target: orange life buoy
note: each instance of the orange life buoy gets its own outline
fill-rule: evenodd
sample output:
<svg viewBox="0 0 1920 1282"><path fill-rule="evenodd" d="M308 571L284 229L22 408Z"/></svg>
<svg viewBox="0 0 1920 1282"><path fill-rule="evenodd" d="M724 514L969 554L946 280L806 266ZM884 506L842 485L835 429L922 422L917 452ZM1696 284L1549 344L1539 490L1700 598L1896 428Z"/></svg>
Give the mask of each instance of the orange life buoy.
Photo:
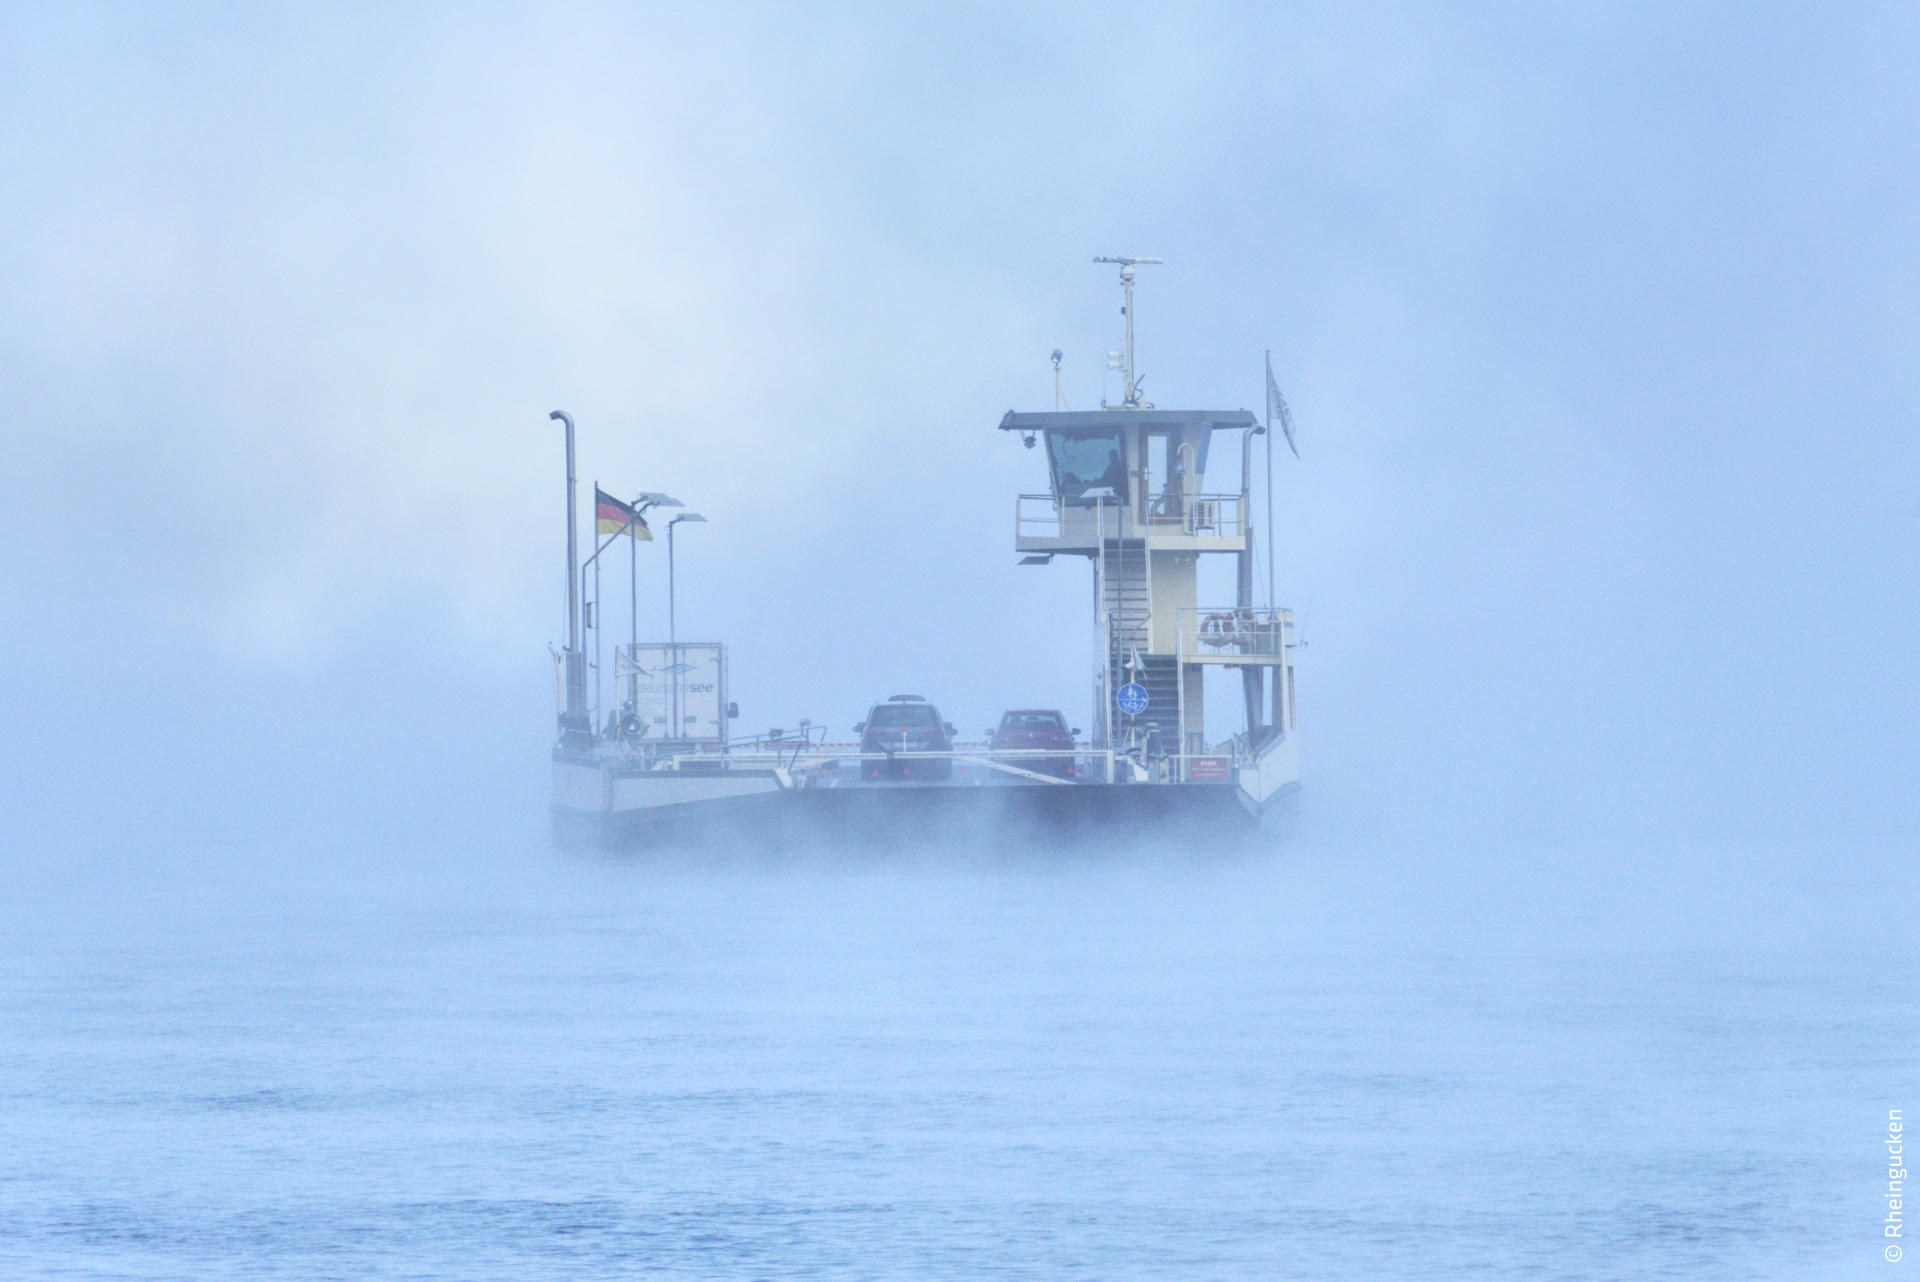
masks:
<svg viewBox="0 0 1920 1282"><path fill-rule="evenodd" d="M1201 642L1209 646L1223 647L1233 643L1236 638L1236 620L1231 612L1216 612L1205 616L1199 627L1198 634Z"/></svg>

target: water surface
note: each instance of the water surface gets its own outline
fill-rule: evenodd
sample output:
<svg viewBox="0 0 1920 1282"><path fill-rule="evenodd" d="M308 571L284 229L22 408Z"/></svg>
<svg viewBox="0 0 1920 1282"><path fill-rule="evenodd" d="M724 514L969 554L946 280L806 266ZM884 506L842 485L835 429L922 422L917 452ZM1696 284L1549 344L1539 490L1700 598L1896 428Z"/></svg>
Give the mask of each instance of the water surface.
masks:
<svg viewBox="0 0 1920 1282"><path fill-rule="evenodd" d="M1880 1257L1877 1145L1911 1075L1916 990L1906 966L1824 936L1704 926L1687 905L1630 920L1626 905L1451 876L1417 851L1336 852L1296 846L1262 857L875 859L816 851L769 859L614 859L558 854L529 832L480 841L255 838L193 849L120 848L26 878L10 903L0 953L0 1272L22 1278L1154 1277L1894 1277Z"/></svg>

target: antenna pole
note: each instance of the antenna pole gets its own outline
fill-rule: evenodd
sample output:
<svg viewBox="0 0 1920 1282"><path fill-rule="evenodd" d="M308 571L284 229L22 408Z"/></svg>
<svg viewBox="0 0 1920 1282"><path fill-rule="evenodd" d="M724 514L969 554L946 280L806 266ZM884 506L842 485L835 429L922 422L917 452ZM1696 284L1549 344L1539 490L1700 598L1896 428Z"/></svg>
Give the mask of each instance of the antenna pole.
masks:
<svg viewBox="0 0 1920 1282"><path fill-rule="evenodd" d="M1138 265L1163 263L1163 259L1148 257L1103 256L1094 258L1094 263L1117 264L1120 268L1120 277L1124 293L1123 312L1126 318L1126 337L1123 361L1123 408L1140 408L1140 401L1136 383L1134 357L1134 303L1133 290L1135 279L1134 268Z"/></svg>

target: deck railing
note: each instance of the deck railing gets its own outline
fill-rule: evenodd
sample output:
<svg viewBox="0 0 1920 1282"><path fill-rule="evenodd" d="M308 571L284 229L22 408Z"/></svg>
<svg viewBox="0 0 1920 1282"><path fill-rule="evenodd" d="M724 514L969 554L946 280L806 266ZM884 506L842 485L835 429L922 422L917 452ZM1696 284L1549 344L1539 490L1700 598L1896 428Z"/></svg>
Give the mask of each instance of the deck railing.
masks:
<svg viewBox="0 0 1920 1282"><path fill-rule="evenodd" d="M1083 536L1090 542L1097 537L1097 522L1104 511L1107 537L1138 537L1139 529L1128 504L1110 502L1103 505L1088 503L1060 504L1052 494L1022 494L1016 498L1016 539L1054 539ZM1188 495L1161 493L1148 502L1148 532L1235 538L1247 533L1241 494L1206 494Z"/></svg>
<svg viewBox="0 0 1920 1282"><path fill-rule="evenodd" d="M1016 538L1057 538L1061 536L1061 521L1060 508L1051 494L1021 494L1016 499Z"/></svg>
<svg viewBox="0 0 1920 1282"><path fill-rule="evenodd" d="M1241 494L1198 494L1162 493L1153 497L1148 506L1149 528L1157 531L1172 528L1186 534L1231 538L1246 534Z"/></svg>
<svg viewBox="0 0 1920 1282"><path fill-rule="evenodd" d="M1291 624L1291 611L1267 607L1216 606L1212 607L1184 607L1178 611L1177 650L1182 661L1244 658L1270 662L1284 660L1288 642L1287 631Z"/></svg>
<svg viewBox="0 0 1920 1282"><path fill-rule="evenodd" d="M1162 754L1136 745L1108 750L1010 750L998 752L961 746L950 752L861 753L857 748L820 745L794 752L778 752L759 749L580 755L581 764L601 763L639 774L674 773L776 772L787 787L863 787L856 770L864 762L899 763L949 761L955 766L951 782L959 786L1004 784L1070 787L1091 784L1150 785L1176 783L1236 783L1241 770L1260 761L1236 738L1212 750ZM1030 768L1046 759L1069 759L1075 763L1075 773L1066 779Z"/></svg>
<svg viewBox="0 0 1920 1282"><path fill-rule="evenodd" d="M862 752L856 743L807 742L796 736L790 741L701 748L655 742L616 746L607 743L597 752L580 754L581 764L600 763L622 773L725 773L735 771L775 772L785 787L863 787L858 768L867 761L899 764L949 762L952 766L951 783L962 786L1020 785L1065 786L1103 784L1236 783L1241 769L1258 764L1259 757L1239 735L1208 750L1197 745L1187 752L1164 751L1154 737L1143 732L1126 737L1109 749L990 749L979 743L959 743L950 751ZM1073 761L1073 775L1063 778L1046 771L1047 762Z"/></svg>

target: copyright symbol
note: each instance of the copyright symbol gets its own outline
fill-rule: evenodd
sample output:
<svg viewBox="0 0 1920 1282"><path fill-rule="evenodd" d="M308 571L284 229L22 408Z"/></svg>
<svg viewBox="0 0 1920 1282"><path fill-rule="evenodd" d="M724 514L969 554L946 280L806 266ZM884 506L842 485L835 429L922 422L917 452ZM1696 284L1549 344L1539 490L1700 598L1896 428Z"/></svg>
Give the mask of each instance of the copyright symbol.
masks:
<svg viewBox="0 0 1920 1282"><path fill-rule="evenodd" d="M1884 1251L1885 1259L1890 1262L1898 1262L1902 1257L1902 1248L1898 1245L1888 1245Z"/></svg>

